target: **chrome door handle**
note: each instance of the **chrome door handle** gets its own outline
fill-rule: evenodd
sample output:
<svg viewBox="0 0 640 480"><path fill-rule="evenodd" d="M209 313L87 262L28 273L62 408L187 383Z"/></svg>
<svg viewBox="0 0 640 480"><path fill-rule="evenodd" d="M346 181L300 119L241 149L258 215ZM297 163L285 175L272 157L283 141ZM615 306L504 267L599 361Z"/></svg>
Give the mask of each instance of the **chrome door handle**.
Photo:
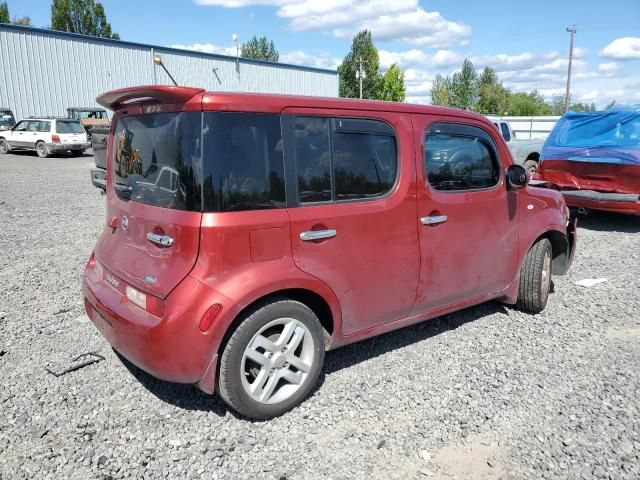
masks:
<svg viewBox="0 0 640 480"><path fill-rule="evenodd" d="M317 230L307 231L300 233L300 239L304 241L311 241L330 238L336 236L337 232L335 229L328 229L326 230Z"/></svg>
<svg viewBox="0 0 640 480"><path fill-rule="evenodd" d="M445 215L440 215L436 216L430 216L422 217L420 222L424 225L434 225L446 222L449 218Z"/></svg>
<svg viewBox="0 0 640 480"><path fill-rule="evenodd" d="M173 242L173 238L167 235L161 235L150 232L147 235L147 240L157 245L164 247L168 247L172 246Z"/></svg>

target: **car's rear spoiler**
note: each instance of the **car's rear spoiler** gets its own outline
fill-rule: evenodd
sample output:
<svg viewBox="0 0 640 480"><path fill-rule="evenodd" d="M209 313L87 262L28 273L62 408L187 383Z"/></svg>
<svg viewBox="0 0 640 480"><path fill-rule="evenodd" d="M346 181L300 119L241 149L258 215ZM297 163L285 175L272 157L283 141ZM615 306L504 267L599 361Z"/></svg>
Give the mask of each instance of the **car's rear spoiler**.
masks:
<svg viewBox="0 0 640 480"><path fill-rule="evenodd" d="M186 102L195 96L204 92L205 90L200 88L176 86L153 85L149 86L143 86L120 89L107 92L97 97L96 100L99 104L111 110L115 111L129 104L147 102L177 104Z"/></svg>

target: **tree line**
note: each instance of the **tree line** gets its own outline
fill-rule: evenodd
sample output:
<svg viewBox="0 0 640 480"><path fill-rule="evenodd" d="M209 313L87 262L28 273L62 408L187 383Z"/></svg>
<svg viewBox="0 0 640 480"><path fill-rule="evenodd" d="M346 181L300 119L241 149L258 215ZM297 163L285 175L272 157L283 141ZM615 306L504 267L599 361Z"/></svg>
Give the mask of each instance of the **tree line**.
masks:
<svg viewBox="0 0 640 480"><path fill-rule="evenodd" d="M538 115L561 115L565 112L564 105L564 95L555 95L549 102L536 90L528 92L513 92L509 89L499 80L495 69L486 66L481 72L477 71L471 60L465 59L460 70L452 75L445 77L439 74L435 76L431 91L431 100L433 105L451 107L474 111L483 114L523 116ZM574 103L569 106L570 110L582 112L596 111L595 103ZM606 107L610 108L616 102L614 101Z"/></svg>

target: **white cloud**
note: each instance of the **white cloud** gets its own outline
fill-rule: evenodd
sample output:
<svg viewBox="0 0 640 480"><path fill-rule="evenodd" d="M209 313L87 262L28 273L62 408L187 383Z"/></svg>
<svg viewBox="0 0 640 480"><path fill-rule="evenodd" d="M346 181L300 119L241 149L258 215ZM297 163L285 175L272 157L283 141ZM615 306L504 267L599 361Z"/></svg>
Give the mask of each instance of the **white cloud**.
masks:
<svg viewBox="0 0 640 480"><path fill-rule="evenodd" d="M236 46L221 47L210 43L206 43L202 44L198 43L194 43L189 45L177 44L170 45L171 48L186 50L190 50L208 53L218 54L232 56L236 57Z"/></svg>
<svg viewBox="0 0 640 480"><path fill-rule="evenodd" d="M622 37L615 40L603 48L600 52L600 56L608 58L623 60L640 59L640 37Z"/></svg>
<svg viewBox="0 0 640 480"><path fill-rule="evenodd" d="M341 38L350 38L363 28L371 31L375 39L385 41L400 40L427 47L442 48L453 44L468 45L472 27L462 23L447 20L438 12L425 11L416 0L335 0L194 0L201 5L209 5L233 8L257 5L269 5L277 8L277 15L288 20L291 28L296 31L329 31L335 36Z"/></svg>
<svg viewBox="0 0 640 480"><path fill-rule="evenodd" d="M342 61L340 58L334 57L326 53L310 54L300 50L289 52L280 55L279 61L283 63L329 69L336 69Z"/></svg>
<svg viewBox="0 0 640 480"><path fill-rule="evenodd" d="M428 54L421 50L416 49L412 49L407 51L394 52L385 50L379 50L380 66L383 71L395 63L402 69L410 68L415 66L424 68L431 67L443 68L461 64L464 58L459 54L450 50L439 50L433 55Z"/></svg>
<svg viewBox="0 0 640 480"><path fill-rule="evenodd" d="M600 63L598 67L598 71L605 74L615 73L620 67L619 63L613 62L608 62L606 63Z"/></svg>

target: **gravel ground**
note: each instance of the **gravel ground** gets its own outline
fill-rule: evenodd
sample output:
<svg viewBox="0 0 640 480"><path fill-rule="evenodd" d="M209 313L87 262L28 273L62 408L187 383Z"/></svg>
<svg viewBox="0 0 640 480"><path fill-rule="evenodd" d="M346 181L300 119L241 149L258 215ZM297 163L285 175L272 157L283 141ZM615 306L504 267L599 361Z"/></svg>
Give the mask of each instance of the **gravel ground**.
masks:
<svg viewBox="0 0 640 480"><path fill-rule="evenodd" d="M555 278L555 291L545 312L532 317L493 302L328 353L320 387L302 406L276 420L254 423L231 414L220 401L189 386L162 383L120 360L84 315L80 289L82 270L104 222L104 198L90 185L88 170L92 157L39 159L31 154L0 156L0 361L0 478L104 479L135 478L413 479L640 478L640 218L595 214L582 218L577 257L569 276ZM102 354L106 360L57 378L45 371L65 369L74 357L89 350ZM578 279L606 277L608 282L589 288L573 285Z"/></svg>

